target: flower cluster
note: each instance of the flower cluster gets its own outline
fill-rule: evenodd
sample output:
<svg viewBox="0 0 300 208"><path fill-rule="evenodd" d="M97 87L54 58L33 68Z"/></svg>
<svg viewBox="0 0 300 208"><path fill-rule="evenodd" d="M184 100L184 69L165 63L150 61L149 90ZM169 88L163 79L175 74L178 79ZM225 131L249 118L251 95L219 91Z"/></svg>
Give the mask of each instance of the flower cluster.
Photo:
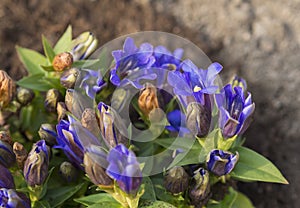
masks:
<svg viewBox="0 0 300 208"><path fill-rule="evenodd" d="M54 47L43 37L44 55L19 47L17 49L22 62L28 70L28 76L15 83L5 71L0 70L0 125L0 207L77 207L79 203L86 206L101 207L105 206L130 208L145 207L223 207L229 204L236 208L242 203L247 208L252 203L232 186L237 180L288 183L277 168L267 159L251 150L242 146L244 141L243 135L253 119L255 106L245 80L237 76L222 87L218 78L223 68L219 63L215 62L200 68L192 57L187 57L183 48L170 48L163 45L156 45L146 42L137 45L132 37L127 37L119 50L110 51L104 47L99 55L93 54L99 40L90 32L85 32L71 40L71 26L66 31ZM112 60L108 65L105 59ZM12 140L9 131L14 135Z"/></svg>

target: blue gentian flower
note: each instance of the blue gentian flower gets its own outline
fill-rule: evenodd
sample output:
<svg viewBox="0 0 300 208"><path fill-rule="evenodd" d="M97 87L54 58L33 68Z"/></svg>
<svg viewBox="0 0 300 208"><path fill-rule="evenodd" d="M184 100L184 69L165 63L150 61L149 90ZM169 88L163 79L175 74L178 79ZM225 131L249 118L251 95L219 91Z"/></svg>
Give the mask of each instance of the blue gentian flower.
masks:
<svg viewBox="0 0 300 208"><path fill-rule="evenodd" d="M128 150L124 145L120 144L110 151L107 157L107 160L109 163L108 167L106 171L109 176L114 179L115 179L121 189L122 190L128 194L136 194L142 182L142 173L139 164L135 155L132 151Z"/></svg>
<svg viewBox="0 0 300 208"><path fill-rule="evenodd" d="M252 117L253 112L254 114L255 105L252 101L250 92L245 99L244 94L242 87L234 87L234 91L231 84L228 84L222 89L220 94L215 95L216 99L217 107L218 105L220 115L219 116L219 126L222 130L223 136L227 138L237 135L243 134L250 124Z"/></svg>
<svg viewBox="0 0 300 208"><path fill-rule="evenodd" d="M147 68L151 67L155 61L155 59L153 56L153 47L150 43L145 43L141 44L139 48L137 48L132 38L128 37L125 41L124 43L123 50L117 50L112 52L112 54L114 58L115 63L115 67L111 70L111 74L110 79L111 83L117 86L119 86L122 79L136 69Z"/></svg>
<svg viewBox="0 0 300 208"><path fill-rule="evenodd" d="M104 80L100 70L98 70L82 69L81 71L81 75L82 79L79 87L85 89L87 95L92 99L94 99L97 93L101 92L100 91L106 84Z"/></svg>
<svg viewBox="0 0 300 208"><path fill-rule="evenodd" d="M209 95L215 93L218 88L219 87L215 84L215 80L217 76L222 69L222 66L218 63L213 63L209 66L207 70L200 69L195 65L193 64L191 60L186 60L182 62L181 67L182 71L180 70L170 71L168 75L168 81L170 85L174 87L174 93L179 96L180 100L187 106L191 97L195 103L197 102L203 105L208 105L209 109L210 108L204 95L206 94Z"/></svg>
<svg viewBox="0 0 300 208"><path fill-rule="evenodd" d="M11 208L29 208L31 207L29 199L23 194L22 193L18 193L13 189L0 188L0 207Z"/></svg>
<svg viewBox="0 0 300 208"><path fill-rule="evenodd" d="M178 69L181 64L181 59L183 55L183 49L179 48L174 51L173 53L163 46L156 46L154 50L155 63L152 66L154 67L167 69L171 69L175 70Z"/></svg>
<svg viewBox="0 0 300 208"><path fill-rule="evenodd" d="M11 167L15 162L15 155L11 146L8 142L2 141L0 139L0 164L1 164L8 168L9 167Z"/></svg>
<svg viewBox="0 0 300 208"><path fill-rule="evenodd" d="M48 175L48 170L50 155L50 149L46 144L45 140L40 140L33 145L31 150L29 153L24 165L24 169L23 172L25 180L29 186L33 186L32 187L43 184Z"/></svg>
<svg viewBox="0 0 300 208"><path fill-rule="evenodd" d="M82 164L83 164L83 160L84 150L83 146L81 143L72 123L75 122L74 117L73 119L70 115L69 117L69 121L63 120L62 119L56 127L57 129L57 143L59 144L54 147L58 148L63 150L65 154L73 165L74 165L78 168L83 169Z"/></svg>
<svg viewBox="0 0 300 208"><path fill-rule="evenodd" d="M76 38L72 41L73 48L71 49L71 53L73 56L74 61L78 60L82 60L85 59L91 55L95 50L98 44L98 41L94 34L90 32L85 32L81 34Z"/></svg>
<svg viewBox="0 0 300 208"><path fill-rule="evenodd" d="M15 188L14 181L13 177L9 170L7 168L0 164L0 188L14 189Z"/></svg>
<svg viewBox="0 0 300 208"><path fill-rule="evenodd" d="M180 110L176 109L167 114L167 118L170 125L167 125L166 128L168 130L171 132L178 132L181 134L178 136L182 136L186 133L189 133L189 131L186 127L186 118L185 114L183 114Z"/></svg>
<svg viewBox="0 0 300 208"><path fill-rule="evenodd" d="M208 170L215 174L215 175L220 176L228 174L233 170L237 162L239 157L238 153L234 154L217 149L213 150L209 153L209 154L207 162L207 166Z"/></svg>

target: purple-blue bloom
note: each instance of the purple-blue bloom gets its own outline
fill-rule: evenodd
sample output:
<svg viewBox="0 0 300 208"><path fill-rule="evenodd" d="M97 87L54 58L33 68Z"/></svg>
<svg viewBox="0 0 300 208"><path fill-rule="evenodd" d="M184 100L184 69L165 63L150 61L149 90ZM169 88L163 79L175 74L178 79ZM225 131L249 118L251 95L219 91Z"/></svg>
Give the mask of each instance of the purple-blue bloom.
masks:
<svg viewBox="0 0 300 208"><path fill-rule="evenodd" d="M252 101L250 92L245 99L243 89L240 87L234 87L234 91L231 84L228 84L222 89L220 94L215 95L216 99L217 107L218 105L220 115L219 116L219 126L222 130L223 136L227 138L231 137L235 135L239 135L243 134L250 124L252 117L253 112L254 114L255 105Z"/></svg>
<svg viewBox="0 0 300 208"><path fill-rule="evenodd" d="M18 194L14 189L10 189L2 188L0 190L0 207L11 208L30 208L30 202L28 198L23 194L22 193Z"/></svg>
<svg viewBox="0 0 300 208"><path fill-rule="evenodd" d="M15 188L14 181L13 177L9 170L7 168L0 164L0 188L14 189Z"/></svg>
<svg viewBox="0 0 300 208"><path fill-rule="evenodd" d="M54 147L58 148L63 150L65 154L68 158L76 167L82 169L83 171L83 167L82 165L83 163L84 149L81 143L72 123L76 121L71 116L69 116L69 121L63 120L62 119L56 127L57 129L57 143L59 144Z"/></svg>
<svg viewBox="0 0 300 208"><path fill-rule="evenodd" d="M142 182L142 173L139 164L135 155L132 151L127 149L123 144L121 144L112 149L111 149L107 157L107 162L108 160L109 164L106 171L109 176L114 179L115 179L121 189L122 190L128 194L136 194Z"/></svg>
<svg viewBox="0 0 300 208"><path fill-rule="evenodd" d="M94 99L97 93L101 92L100 91L106 84L104 80L100 70L98 70L82 69L81 72L81 76L83 76L82 81L81 79L80 87L85 89L86 93L90 98Z"/></svg>
<svg viewBox="0 0 300 208"><path fill-rule="evenodd" d="M187 106L189 102L193 98L193 102L197 102L210 108L210 105L204 95L207 94L211 94L215 93L218 88L219 87L215 84L215 80L217 76L222 69L222 66L218 63L213 63L209 66L207 70L200 69L195 65L193 64L191 60L186 60L182 62L181 67L182 71L180 70L170 71L168 75L168 81L170 85L174 87L174 93L179 96L180 100Z"/></svg>
<svg viewBox="0 0 300 208"><path fill-rule="evenodd" d="M1 164L8 168L9 167L11 167L15 162L15 155L12 148L10 144L4 141L1 141L0 139L0 164Z"/></svg>
<svg viewBox="0 0 300 208"><path fill-rule="evenodd" d="M183 55L183 49L179 48L175 50L174 51L173 53L163 46L156 46L154 50L155 63L151 66L155 67L167 69L174 69L174 70L178 69L181 64L181 59Z"/></svg>
<svg viewBox="0 0 300 208"><path fill-rule="evenodd" d="M166 126L166 129L172 132L179 132L181 137L182 136L184 135L182 134L189 133L189 131L186 127L186 118L185 114L183 114L180 110L176 109L167 114L167 118L170 125Z"/></svg>
<svg viewBox="0 0 300 208"><path fill-rule="evenodd" d="M132 72L134 70L144 68L148 68L152 66L155 61L155 59L153 55L153 47L150 43L145 43L141 44L139 48L137 48L132 38L128 37L125 41L124 43L123 50L117 50L112 52L112 54L114 58L115 63L115 67L111 70L111 73L110 80L114 85L119 86L122 79Z"/></svg>
<svg viewBox="0 0 300 208"><path fill-rule="evenodd" d="M215 175L220 176L228 174L233 170L237 162L239 157L238 153L234 154L217 149L214 149L216 150L212 150L209 154L209 157L207 162L207 166L208 170L215 174Z"/></svg>

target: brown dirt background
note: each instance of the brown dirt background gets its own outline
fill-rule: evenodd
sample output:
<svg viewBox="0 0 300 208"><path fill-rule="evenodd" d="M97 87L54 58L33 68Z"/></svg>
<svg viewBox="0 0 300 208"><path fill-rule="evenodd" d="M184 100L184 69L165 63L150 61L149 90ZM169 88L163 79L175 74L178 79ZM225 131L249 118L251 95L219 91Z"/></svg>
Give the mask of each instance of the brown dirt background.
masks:
<svg viewBox="0 0 300 208"><path fill-rule="evenodd" d="M75 36L86 30L94 32L100 41L100 45L122 35L139 31L152 30L164 31L176 34L190 40L200 47L214 61L218 61L224 65L223 78L227 77L234 73L238 73L248 81L249 89L253 94L257 106L254 122L246 134L247 138L246 145L263 154L276 164L282 171L289 181L291 185L284 185L261 183L239 183L240 190L249 196L256 207L263 208L293 208L300 204L299 194L300 190L299 175L300 171L299 150L300 146L299 133L300 114L299 110L300 96L300 17L299 13L300 7L300 0L283 1L235 0L188 0L184 1L174 0L141 0L121 0L67 0L63 1L55 0L0 0L0 67L6 71L17 80L27 73L18 60L15 49L16 45L42 51L41 34L45 35L53 44L70 23L73 27L73 32Z"/></svg>

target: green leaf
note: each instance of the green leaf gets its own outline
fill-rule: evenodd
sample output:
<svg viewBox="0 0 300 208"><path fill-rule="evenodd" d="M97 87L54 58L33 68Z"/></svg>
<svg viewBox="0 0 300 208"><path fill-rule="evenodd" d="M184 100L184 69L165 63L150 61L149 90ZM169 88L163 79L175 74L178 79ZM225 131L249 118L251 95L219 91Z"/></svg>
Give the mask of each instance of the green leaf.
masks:
<svg viewBox="0 0 300 208"><path fill-rule="evenodd" d="M30 89L40 91L46 91L54 87L48 82L45 82L44 78L44 74L33 74L26 77L24 77L16 83L19 85L19 86Z"/></svg>
<svg viewBox="0 0 300 208"><path fill-rule="evenodd" d="M44 65L48 62L47 61L46 57L39 53L33 50L16 46L16 48L19 58L26 68L29 74L29 75L45 73L43 69L40 65Z"/></svg>
<svg viewBox="0 0 300 208"><path fill-rule="evenodd" d="M72 67L79 68L86 68L94 70L98 70L99 69L100 61L99 59L92 59L88 60L79 60L75 61L72 65Z"/></svg>
<svg viewBox="0 0 300 208"><path fill-rule="evenodd" d="M82 204L86 206L89 206L94 204L105 203L115 203L119 205L119 204L110 194L104 193L98 193L100 194L96 194L90 195L75 199L73 200L75 201Z"/></svg>
<svg viewBox="0 0 300 208"><path fill-rule="evenodd" d="M84 184L85 183L82 183L75 186L69 186L57 187L52 189L48 189L47 192L46 197L45 195L44 200L47 200L51 206L53 208L54 208L61 205L62 204L71 197L78 191L81 189Z"/></svg>
<svg viewBox="0 0 300 208"><path fill-rule="evenodd" d="M237 147L239 148L234 149L239 152L239 160L234 169L231 173L230 175L234 178L238 180L253 181L257 181L270 182L277 183L288 184L288 182L274 164L263 156L257 153L256 152L245 147Z"/></svg>
<svg viewBox="0 0 300 208"><path fill-rule="evenodd" d="M54 47L54 51L56 54L68 51L71 49L72 35L72 26L71 28L70 24L64 33L57 42L55 46Z"/></svg>
<svg viewBox="0 0 300 208"><path fill-rule="evenodd" d="M238 193L236 198L233 204L232 203L232 208L240 208L242 204L242 206L244 208L254 208L253 204L252 203L248 197L243 194L239 192L236 193Z"/></svg>
<svg viewBox="0 0 300 208"><path fill-rule="evenodd" d="M44 35L42 35L42 41L44 52L47 58L48 58L49 64L51 64L54 58L55 54L54 50L53 49Z"/></svg>
<svg viewBox="0 0 300 208"><path fill-rule="evenodd" d="M140 206L140 208L177 208L171 204L168 203L163 201L154 201L156 202L152 202L148 203L145 205Z"/></svg>
<svg viewBox="0 0 300 208"><path fill-rule="evenodd" d="M37 201L32 204L32 208L51 208L50 204L46 201L44 200L40 201Z"/></svg>
<svg viewBox="0 0 300 208"><path fill-rule="evenodd" d="M115 202L99 202L101 203L91 205L86 208L97 208L102 207L117 208L123 208L119 203Z"/></svg>
<svg viewBox="0 0 300 208"><path fill-rule="evenodd" d="M153 184L150 178L148 177L143 177L143 183L145 187L144 186L145 190L145 191L141 198L142 199L150 201L156 201L156 196Z"/></svg>
<svg viewBox="0 0 300 208"><path fill-rule="evenodd" d="M225 196L219 203L215 204L208 204L207 208L232 208L233 205L236 200L238 195L237 191L235 191L231 186L229 189L229 194L228 192ZM242 207L244 208L244 206Z"/></svg>
<svg viewBox="0 0 300 208"><path fill-rule="evenodd" d="M46 71L50 72L54 71L53 65L41 65L42 68Z"/></svg>

